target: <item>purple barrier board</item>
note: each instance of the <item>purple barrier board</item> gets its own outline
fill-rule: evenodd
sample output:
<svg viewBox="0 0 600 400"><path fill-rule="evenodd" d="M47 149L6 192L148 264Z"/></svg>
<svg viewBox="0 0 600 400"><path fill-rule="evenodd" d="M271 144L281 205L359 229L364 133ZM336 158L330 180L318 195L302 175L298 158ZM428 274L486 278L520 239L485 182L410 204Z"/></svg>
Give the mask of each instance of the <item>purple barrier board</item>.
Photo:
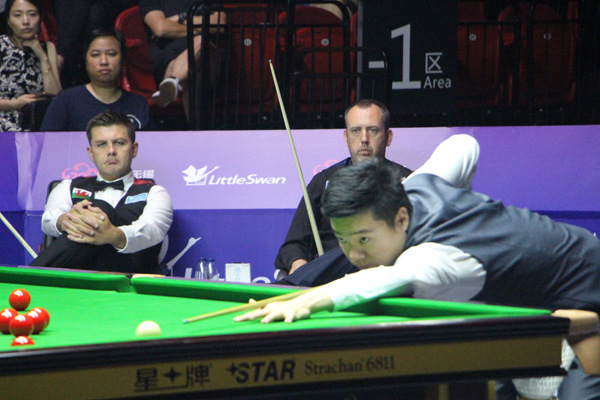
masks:
<svg viewBox="0 0 600 400"><path fill-rule="evenodd" d="M0 133L0 167L2 172L0 175L0 208L3 212L10 211L21 211L24 209L18 204L17 197L18 179L17 158L17 154L14 135L6 133Z"/></svg>
<svg viewBox="0 0 600 400"><path fill-rule="evenodd" d="M273 263L279 246L282 242L302 192L287 133L280 130L264 131L138 132L139 153L133 164L134 174L141 178L153 178L171 193L175 210L174 224L169 233L169 246L165 260L175 275L184 276L201 256L216 258L221 274L227 262L251 262L253 280L273 281ZM479 165L473 188L505 203L547 213L561 220L582 225L593 231L600 229L600 159L595 153L600 146L599 126L547 126L540 127L395 128L393 141L387 152L388 158L414 169L419 167L441 141L456 133L466 133L476 137L481 147ZM41 240L40 222L48 183L53 180L96 174L96 170L87 153L87 140L84 132L27 133L4 133L0 142L3 155L1 162L5 172L1 181L0 210L11 213L10 219L18 222L20 213L25 239L35 248ZM305 183L321 170L349 156L341 130L294 130L293 136ZM3 263L29 263L31 258L3 227L0 236L5 244L0 246Z"/></svg>
<svg viewBox="0 0 600 400"><path fill-rule="evenodd" d="M138 156L132 164L137 177L152 178L167 188L173 199L175 209L275 209L295 207L302 192L286 131L184 132L139 132L136 137L139 144ZM47 184L50 180L93 174L97 172L86 151L87 141L85 134L78 132L64 133L25 133L15 138L22 147L40 148L37 170L19 175L23 190L19 192L19 204L29 210L42 210L44 204ZM309 180L313 173L346 156L347 151L340 132L301 131L296 133L295 140L303 170L303 175ZM28 169L29 160L19 160L19 171Z"/></svg>

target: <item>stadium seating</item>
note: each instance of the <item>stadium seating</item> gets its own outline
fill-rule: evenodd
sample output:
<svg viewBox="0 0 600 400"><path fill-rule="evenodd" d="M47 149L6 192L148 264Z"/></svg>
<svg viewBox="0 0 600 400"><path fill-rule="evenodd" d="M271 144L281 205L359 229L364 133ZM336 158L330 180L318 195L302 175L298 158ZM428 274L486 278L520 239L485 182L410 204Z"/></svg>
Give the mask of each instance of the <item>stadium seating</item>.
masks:
<svg viewBox="0 0 600 400"><path fill-rule="evenodd" d="M121 32L125 38L126 46L126 50L123 61L122 74L122 85L123 89L140 95L147 99L150 107L151 113L159 129L165 120L180 120L185 117L183 113L182 102L181 97L166 108L162 108L155 104L150 96L157 90L153 75L150 61L149 46L148 40L144 24L139 12L139 6L134 6L122 12L117 19L115 23L115 29Z"/></svg>

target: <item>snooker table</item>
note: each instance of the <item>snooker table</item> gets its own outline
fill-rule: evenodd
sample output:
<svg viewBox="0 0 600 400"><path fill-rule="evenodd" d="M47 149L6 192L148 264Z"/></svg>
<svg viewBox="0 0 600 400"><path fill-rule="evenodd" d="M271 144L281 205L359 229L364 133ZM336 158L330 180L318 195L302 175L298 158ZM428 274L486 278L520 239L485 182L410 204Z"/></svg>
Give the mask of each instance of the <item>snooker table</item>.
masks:
<svg viewBox="0 0 600 400"><path fill-rule="evenodd" d="M45 307L51 315L50 325L42 332L32 337L36 344L28 346L11 346L12 335L0 336L0 399L93 399L148 398L182 399L189 398L355 398L403 398L399 394L432 384L516 377L560 375L561 343L569 328L569 319L550 316L550 311L478 304L419 300L407 298L384 298L343 312L319 313L309 319L292 323L233 322L231 314L183 325L182 319L248 302L248 298L263 299L298 289L273 285L232 284L220 282L22 267L0 267L0 308L9 307L8 296L16 287L28 290L32 298L30 307ZM159 337L135 337L137 324L152 319L163 329Z"/></svg>

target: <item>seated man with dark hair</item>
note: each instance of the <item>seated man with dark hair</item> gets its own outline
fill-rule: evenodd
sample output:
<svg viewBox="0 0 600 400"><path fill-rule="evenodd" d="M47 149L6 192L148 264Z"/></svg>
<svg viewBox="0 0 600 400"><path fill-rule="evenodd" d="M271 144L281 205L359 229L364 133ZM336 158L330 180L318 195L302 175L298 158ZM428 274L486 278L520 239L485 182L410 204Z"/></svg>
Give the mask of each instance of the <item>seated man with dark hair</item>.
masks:
<svg viewBox="0 0 600 400"><path fill-rule="evenodd" d="M91 119L87 125L88 152L99 173L98 177L82 177L64 180L50 192L42 219L42 230L47 234L58 238L30 264L37 266L137 273L161 273L158 257L162 243L172 222L173 211L171 199L167 191L150 180L135 179L131 168L132 160L137 156L138 144L135 140L135 127L123 113L108 110Z"/></svg>
<svg viewBox="0 0 600 400"><path fill-rule="evenodd" d="M274 266L285 274L294 274L280 280L279 283L306 286L318 285L340 277L347 273L355 272L356 268L347 260L340 250L328 218L321 214L321 198L328 181L340 169L374 158L383 160L387 163L395 163L386 159L386 148L392 144L393 132L390 128L390 112L384 104L372 99L362 99L351 105L345 110L345 120L346 128L342 135L351 156L316 174L307 186L311 207L325 254L319 257L304 200L300 201L283 244L280 248ZM408 176L412 171L399 164L403 177Z"/></svg>
<svg viewBox="0 0 600 400"><path fill-rule="evenodd" d="M361 270L286 302L272 303L261 309L236 317L237 321L260 318L266 323L277 320L289 322L308 317L317 311L342 309L386 295L404 295L419 298L458 301L474 300L495 304L551 309L574 309L600 312L600 241L588 231L579 227L557 222L531 211L504 205L470 189L478 158L479 146L475 139L466 135L457 135L443 142L424 165L402 182L402 173L396 165L373 160L342 169L333 176L322 200L322 213L330 218L333 230L345 255ZM576 400L597 399L600 394L600 377L585 375L576 360L559 391L559 398Z"/></svg>

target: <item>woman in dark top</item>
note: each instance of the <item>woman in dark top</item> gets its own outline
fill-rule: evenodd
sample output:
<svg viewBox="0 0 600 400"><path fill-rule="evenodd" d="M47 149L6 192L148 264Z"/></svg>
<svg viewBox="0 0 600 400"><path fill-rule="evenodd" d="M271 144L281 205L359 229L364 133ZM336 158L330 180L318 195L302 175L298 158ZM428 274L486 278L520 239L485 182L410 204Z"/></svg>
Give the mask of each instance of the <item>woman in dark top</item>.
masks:
<svg viewBox="0 0 600 400"><path fill-rule="evenodd" d="M40 131L85 131L88 121L98 114L107 110L119 111L127 115L137 130L150 130L153 126L147 100L140 95L123 90L120 85L121 81L122 62L124 57L125 47L125 41L120 33L111 28L93 30L85 39L84 48L85 63L90 82L86 84L65 89L57 96L53 100L45 114Z"/></svg>

